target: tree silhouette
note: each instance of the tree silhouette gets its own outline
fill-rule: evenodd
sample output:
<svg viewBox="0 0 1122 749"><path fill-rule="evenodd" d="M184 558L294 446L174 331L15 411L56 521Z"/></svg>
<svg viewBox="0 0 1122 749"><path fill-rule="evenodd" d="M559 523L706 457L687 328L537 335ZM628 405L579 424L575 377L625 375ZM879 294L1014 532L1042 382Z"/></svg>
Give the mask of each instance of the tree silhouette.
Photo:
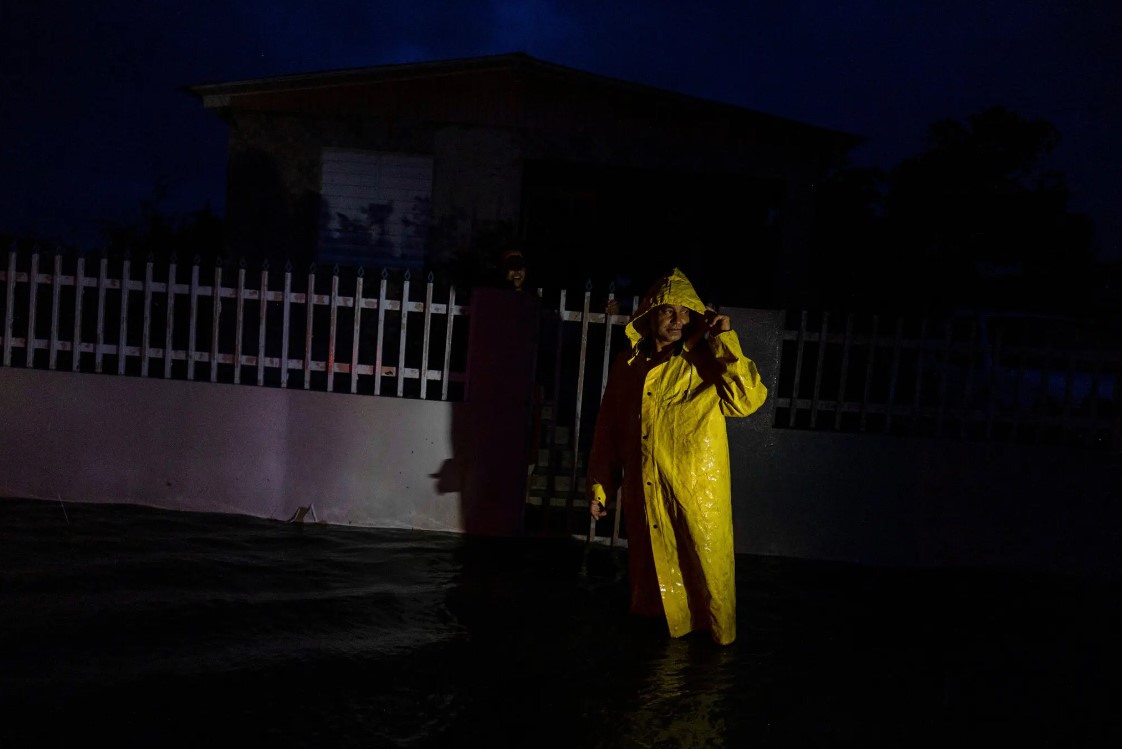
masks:
<svg viewBox="0 0 1122 749"><path fill-rule="evenodd" d="M168 193L162 180L154 186L151 196L141 203L138 218L130 222L104 223L101 231L104 241L104 251L111 257L129 256L137 259L152 258L159 263L165 263L175 256L182 262L190 262L195 256L208 257L220 256L223 250L224 224L222 217L213 212L209 202L197 210L175 214L167 211L162 207Z"/></svg>
<svg viewBox="0 0 1122 749"><path fill-rule="evenodd" d="M1088 217L1068 211L1069 192L1063 175L1047 168L1047 158L1060 141L1059 131L1047 120L1027 119L999 105L967 117L965 121L941 120L930 126L927 150L902 162L889 173L884 205L885 238L911 256L924 271L914 287L929 302L962 305L1007 305L1065 308L1075 300L1079 283L1094 259L1091 250L1092 228Z"/></svg>
<svg viewBox="0 0 1122 749"><path fill-rule="evenodd" d="M912 307L934 312L957 306L996 306L1078 312L1094 267L1092 248L1093 225L1087 216L1069 211L1069 192L1063 175L1047 167L1048 157L1060 141L1060 132L1047 120L1027 118L997 105L960 120L942 119L930 125L925 149L885 172L853 167L838 170L819 187L817 216L811 240L815 271L809 283L823 304L853 307Z"/></svg>
<svg viewBox="0 0 1122 749"><path fill-rule="evenodd" d="M892 280L901 274L900 263L907 258L900 253L893 253L883 238L882 226L884 174L880 169L848 166L831 173L818 187L816 215L809 239L811 258L805 296L809 304L854 310L896 305L900 301L891 292L900 286Z"/></svg>

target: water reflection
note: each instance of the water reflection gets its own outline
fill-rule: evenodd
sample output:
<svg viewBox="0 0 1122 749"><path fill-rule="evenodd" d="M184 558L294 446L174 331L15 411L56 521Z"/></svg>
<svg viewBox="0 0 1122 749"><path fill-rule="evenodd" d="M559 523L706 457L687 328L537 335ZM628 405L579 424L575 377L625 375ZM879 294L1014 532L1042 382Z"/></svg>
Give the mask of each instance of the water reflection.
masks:
<svg viewBox="0 0 1122 749"><path fill-rule="evenodd" d="M674 747L678 749L697 749L727 746L730 737L732 709L731 700L735 687L734 647L716 648L706 636L696 639L691 636L684 639L667 641L647 663L647 675L631 709L620 714L622 747Z"/></svg>

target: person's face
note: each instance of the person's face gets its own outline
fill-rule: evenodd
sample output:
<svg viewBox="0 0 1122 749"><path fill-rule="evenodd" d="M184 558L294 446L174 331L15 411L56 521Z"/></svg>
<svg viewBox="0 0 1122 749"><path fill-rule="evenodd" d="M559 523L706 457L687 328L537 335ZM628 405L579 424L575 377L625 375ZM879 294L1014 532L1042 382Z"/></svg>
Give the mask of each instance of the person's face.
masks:
<svg viewBox="0 0 1122 749"><path fill-rule="evenodd" d="M525 261L521 254L517 253L512 253L503 258L504 276L508 283L515 289L521 289L524 283L526 275L525 265Z"/></svg>
<svg viewBox="0 0 1122 749"><path fill-rule="evenodd" d="M682 337L683 329L690 321L690 311L684 305L659 305L650 313L652 317L652 334L656 352L679 341Z"/></svg>
<svg viewBox="0 0 1122 749"><path fill-rule="evenodd" d="M519 267L517 268L508 268L506 272L506 280L515 288L521 288L525 279L525 272L524 268Z"/></svg>

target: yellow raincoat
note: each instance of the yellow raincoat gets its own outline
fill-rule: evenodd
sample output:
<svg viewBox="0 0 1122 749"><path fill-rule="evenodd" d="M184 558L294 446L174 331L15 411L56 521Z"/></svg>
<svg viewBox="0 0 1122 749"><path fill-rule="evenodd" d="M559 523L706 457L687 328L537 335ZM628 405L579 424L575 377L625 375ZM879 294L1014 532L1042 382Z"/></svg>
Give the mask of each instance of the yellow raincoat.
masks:
<svg viewBox="0 0 1122 749"><path fill-rule="evenodd" d="M717 643L730 644L736 635L734 553L729 461L725 417L745 417L761 407L767 392L754 363L743 354L736 332L730 330L699 340L686 331L670 357L652 363L642 342L647 326L640 321L654 308L664 304L678 304L691 310L691 326L701 324L706 309L689 281L677 268L654 284L624 328L632 347L616 357L602 398L589 463L589 498L605 503L620 487L627 532L632 614L665 616L671 637L679 637L695 630L709 630Z"/></svg>

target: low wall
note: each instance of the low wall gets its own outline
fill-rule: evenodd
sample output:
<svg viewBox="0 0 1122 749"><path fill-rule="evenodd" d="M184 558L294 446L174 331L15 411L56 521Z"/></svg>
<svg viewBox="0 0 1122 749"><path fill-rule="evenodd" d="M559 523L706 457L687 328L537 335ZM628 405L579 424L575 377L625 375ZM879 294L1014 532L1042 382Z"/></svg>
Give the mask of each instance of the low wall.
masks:
<svg viewBox="0 0 1122 749"><path fill-rule="evenodd" d="M304 506L321 521L336 524L455 531L462 529L460 493L441 490L436 474L452 453L452 403L142 378L0 368L0 492L5 496L84 502L122 502L176 510L232 513L287 520Z"/></svg>
<svg viewBox="0 0 1122 749"><path fill-rule="evenodd" d="M512 510L521 503L523 394L503 396L501 387L474 387L485 395L473 403L454 403L0 367L0 495L72 502L125 502L176 510L235 513L282 520L311 505L318 520L336 524L498 534L511 532ZM1122 455L1069 449L775 429L768 404L751 418L729 420L737 552L898 566L1009 566L1060 572L1122 575ZM768 382L774 371L774 340L768 314L739 313L734 323ZM497 377L511 370L504 359L493 367Z"/></svg>
<svg viewBox="0 0 1122 749"><path fill-rule="evenodd" d="M934 567L949 566L1025 568L1057 573L1122 575L1122 461L1119 456L1055 448L894 438L877 435L829 434L773 429L763 432L729 422L735 460L733 479L737 549L749 553L883 565Z"/></svg>

